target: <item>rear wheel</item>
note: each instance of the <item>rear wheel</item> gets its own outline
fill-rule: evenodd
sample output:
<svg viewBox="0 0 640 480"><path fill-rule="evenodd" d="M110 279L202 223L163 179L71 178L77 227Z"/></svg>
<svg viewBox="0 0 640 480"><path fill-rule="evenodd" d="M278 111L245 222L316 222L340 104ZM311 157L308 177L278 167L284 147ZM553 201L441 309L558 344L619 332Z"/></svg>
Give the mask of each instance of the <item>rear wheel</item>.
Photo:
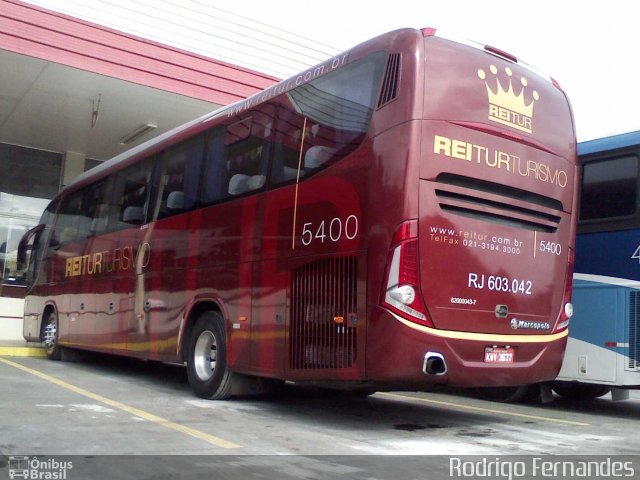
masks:
<svg viewBox="0 0 640 480"><path fill-rule="evenodd" d="M227 364L227 356L226 337L223 317L217 312L210 311L202 314L195 324L190 336L187 352L187 373L190 386L198 397L208 399L228 399L233 393L234 383L238 382L237 375L230 371Z"/></svg>
<svg viewBox="0 0 640 480"><path fill-rule="evenodd" d="M552 387L557 394L565 398L572 399L593 399L604 396L611 391L611 387L605 385L591 384L587 384L575 382L567 382L555 381Z"/></svg>
<svg viewBox="0 0 640 480"><path fill-rule="evenodd" d="M45 347L47 357L52 360L60 360L61 358L62 350L58 343L59 333L59 324L56 312L50 312L46 318L43 330L43 340Z"/></svg>

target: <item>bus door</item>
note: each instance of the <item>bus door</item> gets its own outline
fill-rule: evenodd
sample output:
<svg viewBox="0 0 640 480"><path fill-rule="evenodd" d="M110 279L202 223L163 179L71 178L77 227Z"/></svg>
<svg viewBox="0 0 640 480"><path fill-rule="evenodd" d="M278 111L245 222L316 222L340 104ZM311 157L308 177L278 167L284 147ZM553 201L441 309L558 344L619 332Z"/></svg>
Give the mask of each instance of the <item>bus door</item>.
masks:
<svg viewBox="0 0 640 480"><path fill-rule="evenodd" d="M101 275L101 254L93 250L95 230L96 199L104 195L106 182L103 182L90 190L84 189L71 193L62 200L53 234L50 240L52 276L47 297L56 307L58 315L60 342L72 346L81 346L99 348L110 341L110 333L106 339L100 337L100 332L109 332L109 328L101 326L107 319L107 305L111 290L110 280Z"/></svg>
<svg viewBox="0 0 640 480"><path fill-rule="evenodd" d="M190 242L199 234L193 230L192 212L198 205L198 194L202 161L205 143L203 134L176 145L159 154L157 176L151 183L158 186L151 194L149 214L155 221L141 227L138 232L136 251L133 257L134 267L134 295L133 324L128 336L128 350L139 349L149 352L152 358L175 360L178 344L178 334L183 321L187 306L195 294L198 278L197 265L193 263L198 247Z"/></svg>
<svg viewBox="0 0 640 480"><path fill-rule="evenodd" d="M218 208L212 209L226 218L209 219L202 224L219 228L224 224L228 240L219 242L223 252L214 263L236 261L237 267L220 266L230 284L217 286L223 300L228 320L229 362L236 370L269 375L276 369L274 342L277 342L277 336L272 329L275 319L273 314L271 282L264 279L265 267L262 262L264 238L263 232L265 212L270 194L263 193L267 186L268 165L274 132L275 107L270 104L264 104L232 119L218 140L224 153L213 157L213 161L223 168L220 177L225 179L221 195L228 200ZM216 150L215 139L212 148Z"/></svg>
<svg viewBox="0 0 640 480"><path fill-rule="evenodd" d="M53 275L51 256L55 251L50 244L55 216L58 202L52 202L47 207L42 216L40 225L33 228L22 237L18 249L18 270L23 281L28 290L25 300L23 335L28 341L40 341L40 329L41 317L44 310L44 302L46 298L46 291Z"/></svg>
<svg viewBox="0 0 640 480"><path fill-rule="evenodd" d="M21 239L18 247L17 262L17 266L18 274L25 285L31 289L35 282L41 267L42 259L45 248L43 241L45 233L46 224L40 224L27 232ZM28 340L35 341L40 341L39 336L40 330L38 320L43 309L39 304L37 309L26 300L23 329L23 334Z"/></svg>
<svg viewBox="0 0 640 480"><path fill-rule="evenodd" d="M149 238L152 232L152 225L148 221L152 214L150 207L154 190L154 169L152 160L146 160L118 172L115 178L113 209L111 214L110 227L114 232L109 235L113 242L107 253L105 268L112 279L114 318L114 328L113 349L125 351L129 354L146 351L149 336L146 312L143 307L145 301L143 275L149 256Z"/></svg>
<svg viewBox="0 0 640 480"><path fill-rule="evenodd" d="M87 222L88 229L86 233L84 253L82 260L82 269L81 282L73 292L81 293L78 299L71 297L71 304L78 304L78 321L83 318L81 325L71 325L81 330L85 344L101 350L111 350L114 330L114 320L116 312L112 276L107 269L107 261L108 253L114 249L114 235L108 233L109 225L109 212L111 207L112 181L110 177L86 189L82 189L83 205L83 216L80 224ZM81 232L80 236L85 236L85 232Z"/></svg>

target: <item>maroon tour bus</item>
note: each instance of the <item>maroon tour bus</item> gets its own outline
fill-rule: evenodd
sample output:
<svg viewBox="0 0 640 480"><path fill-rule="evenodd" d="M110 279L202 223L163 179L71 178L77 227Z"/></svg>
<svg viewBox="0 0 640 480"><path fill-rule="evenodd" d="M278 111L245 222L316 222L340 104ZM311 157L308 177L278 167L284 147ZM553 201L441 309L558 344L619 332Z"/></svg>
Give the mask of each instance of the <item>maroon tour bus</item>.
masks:
<svg viewBox="0 0 640 480"><path fill-rule="evenodd" d="M23 237L21 251L29 287L24 314L24 338L44 342L49 358L58 358L65 347L185 364L191 387L200 398L222 399L272 381L308 382L333 388L426 390L438 386L465 387L515 386L554 379L561 365L569 325L576 207L576 139L570 104L558 84L499 49L443 37L433 29L402 29L374 38L247 99L186 124L130 150L81 175L49 204L39 225Z"/></svg>

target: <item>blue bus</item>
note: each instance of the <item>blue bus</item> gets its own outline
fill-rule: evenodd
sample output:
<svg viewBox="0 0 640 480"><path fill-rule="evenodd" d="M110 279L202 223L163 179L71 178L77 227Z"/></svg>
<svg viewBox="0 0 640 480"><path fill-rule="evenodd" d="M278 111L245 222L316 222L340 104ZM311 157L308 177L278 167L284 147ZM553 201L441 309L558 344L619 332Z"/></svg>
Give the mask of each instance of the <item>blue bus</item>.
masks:
<svg viewBox="0 0 640 480"><path fill-rule="evenodd" d="M570 327L570 335L562 367L553 389L560 396L574 398L596 398L611 392L614 401L629 398L629 389L640 389L640 135L639 131L583 142L577 145L582 173L580 214L577 231L573 293L574 314Z"/></svg>

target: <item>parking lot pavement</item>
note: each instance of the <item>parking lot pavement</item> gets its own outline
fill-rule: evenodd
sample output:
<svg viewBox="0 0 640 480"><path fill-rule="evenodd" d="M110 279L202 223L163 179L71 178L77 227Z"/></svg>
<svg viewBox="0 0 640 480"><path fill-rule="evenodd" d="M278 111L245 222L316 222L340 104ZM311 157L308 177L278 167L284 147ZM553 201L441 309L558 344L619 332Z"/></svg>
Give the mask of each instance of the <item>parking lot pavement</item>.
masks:
<svg viewBox="0 0 640 480"><path fill-rule="evenodd" d="M435 393L384 392L365 398L292 387L276 395L221 401L208 401L195 398L188 387L183 367L93 354L77 362L54 362L41 358L0 357L0 380L2 387L2 414L0 418L0 452L4 458L35 455L71 457L79 466L106 462L103 456L152 456L134 458L148 466L155 457L158 468L169 468L166 455L197 455L202 465L210 465L212 454L227 467L235 462L260 471L274 462L266 457L260 461L256 456L290 456L293 479L303 456L314 460L309 468L321 470L328 457L346 459L333 465L337 469L353 467L360 460L371 466L384 457L392 463L381 462L390 469L397 455L410 455L396 468L417 475L427 462L433 470L446 469L441 456L479 455L484 456L520 455L531 456L560 455L633 455L640 451L634 420L640 420L640 397L635 391L628 402L615 402L604 398L589 402L570 402L559 398L547 405L494 403L459 395ZM183 461L171 456L177 466Z"/></svg>

